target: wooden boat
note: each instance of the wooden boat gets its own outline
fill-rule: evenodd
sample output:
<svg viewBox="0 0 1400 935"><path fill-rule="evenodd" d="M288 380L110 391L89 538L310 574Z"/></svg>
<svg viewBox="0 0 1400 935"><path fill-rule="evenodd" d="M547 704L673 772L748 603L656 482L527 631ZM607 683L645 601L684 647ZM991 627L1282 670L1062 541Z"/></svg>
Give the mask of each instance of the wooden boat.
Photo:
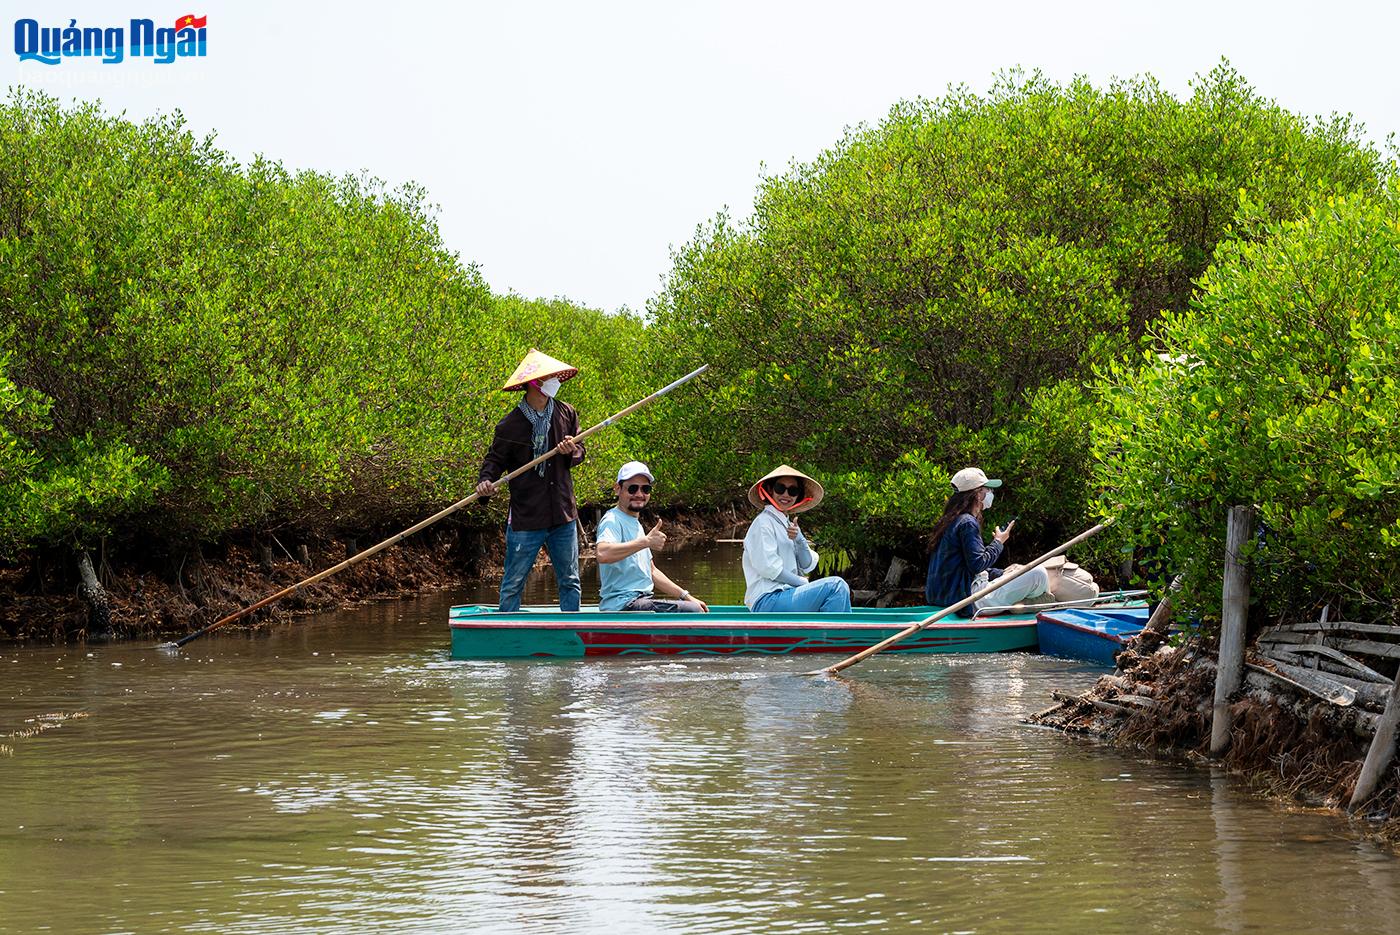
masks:
<svg viewBox="0 0 1400 935"><path fill-rule="evenodd" d="M1037 632L1040 651L1045 654L1111 666L1115 665L1115 657L1129 639L1141 632L1147 621L1149 613L1147 606L1133 607L1085 609L1071 608L1043 611L1037 615Z"/></svg>
<svg viewBox="0 0 1400 935"><path fill-rule="evenodd" d="M562 613L555 607L527 607L513 613L500 613L490 605L463 605L450 609L451 658L459 659L610 656L715 656L745 654L855 653L939 611L938 607L858 608L847 614L754 613L743 606L712 606L709 614L677 614L604 612L589 606L576 613ZM972 619L948 617L887 650L896 653L966 653L1035 650L1037 638L1034 613Z"/></svg>

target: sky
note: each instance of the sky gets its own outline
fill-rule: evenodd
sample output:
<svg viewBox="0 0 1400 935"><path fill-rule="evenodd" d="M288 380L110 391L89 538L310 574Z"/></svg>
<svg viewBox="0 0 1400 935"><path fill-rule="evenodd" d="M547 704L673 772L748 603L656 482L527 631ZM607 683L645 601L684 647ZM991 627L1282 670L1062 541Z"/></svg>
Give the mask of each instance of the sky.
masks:
<svg viewBox="0 0 1400 935"><path fill-rule="evenodd" d="M762 178L815 158L853 126L878 123L898 100L939 97L955 84L985 92L999 71L1018 67L1063 82L1082 74L1101 86L1115 76L1150 74L1177 96L1225 56L1262 94L1305 116L1352 113L1378 145L1400 127L1400 86L1393 61L1400 10L1395 4L1175 2L879 2L627 2L355 3L165 0L51 3L5 0L3 84L44 90L63 100L99 101L109 113L139 118L179 109L196 134L216 133L219 146L242 163L259 153L294 169L371 174L393 187L413 181L428 191L445 245L478 268L494 291L641 312L663 286L672 253L719 211L744 219ZM14 21L30 17L43 26L124 26L135 16L169 25L186 13L207 17L207 56L160 65L139 58L108 66L95 59L66 59L56 66L20 60L14 49Z"/></svg>

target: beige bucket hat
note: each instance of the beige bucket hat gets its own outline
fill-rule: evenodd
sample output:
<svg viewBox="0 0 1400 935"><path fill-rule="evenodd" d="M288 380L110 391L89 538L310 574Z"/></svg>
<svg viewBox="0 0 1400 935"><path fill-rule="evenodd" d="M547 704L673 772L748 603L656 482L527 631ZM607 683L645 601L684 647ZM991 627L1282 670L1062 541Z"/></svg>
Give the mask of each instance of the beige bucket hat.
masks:
<svg viewBox="0 0 1400 935"><path fill-rule="evenodd" d="M786 464L782 464L762 477L749 488L748 499L755 508L762 509L768 504L759 495L759 488L764 482L777 477L791 476L801 478L804 482L808 498L788 512L795 513L805 512L818 506L824 497L824 490L821 484L810 476Z"/></svg>
<svg viewBox="0 0 1400 935"><path fill-rule="evenodd" d="M502 391L522 390L531 380L544 380L555 376L562 383L577 375L577 369L532 347L528 353L502 387Z"/></svg>

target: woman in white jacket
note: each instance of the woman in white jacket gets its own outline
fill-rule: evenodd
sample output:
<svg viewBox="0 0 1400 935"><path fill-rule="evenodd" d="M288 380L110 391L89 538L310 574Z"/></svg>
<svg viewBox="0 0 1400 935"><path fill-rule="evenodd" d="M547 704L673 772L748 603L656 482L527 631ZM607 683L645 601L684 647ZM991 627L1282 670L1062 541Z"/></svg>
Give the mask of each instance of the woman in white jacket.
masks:
<svg viewBox="0 0 1400 935"><path fill-rule="evenodd" d="M798 612L850 612L851 606L849 586L844 579L832 575L811 583L806 576L817 567L818 557L791 516L818 506L824 495L823 487L810 477L784 463L749 488L748 497L750 503L761 510L749 528L744 541L743 566L747 585L744 603L754 612L771 613Z"/></svg>

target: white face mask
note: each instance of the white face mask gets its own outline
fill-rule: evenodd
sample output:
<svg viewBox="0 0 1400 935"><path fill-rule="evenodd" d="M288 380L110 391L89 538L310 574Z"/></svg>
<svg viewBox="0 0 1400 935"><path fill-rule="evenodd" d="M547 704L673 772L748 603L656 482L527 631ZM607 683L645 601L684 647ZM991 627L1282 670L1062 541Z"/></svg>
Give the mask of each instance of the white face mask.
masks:
<svg viewBox="0 0 1400 935"><path fill-rule="evenodd" d="M551 399L555 397L561 385L561 381L557 378L552 377L541 382L539 386L540 392Z"/></svg>
<svg viewBox="0 0 1400 935"><path fill-rule="evenodd" d="M984 509L988 509L992 506L994 498L994 493L990 489L985 492L983 502Z"/></svg>

